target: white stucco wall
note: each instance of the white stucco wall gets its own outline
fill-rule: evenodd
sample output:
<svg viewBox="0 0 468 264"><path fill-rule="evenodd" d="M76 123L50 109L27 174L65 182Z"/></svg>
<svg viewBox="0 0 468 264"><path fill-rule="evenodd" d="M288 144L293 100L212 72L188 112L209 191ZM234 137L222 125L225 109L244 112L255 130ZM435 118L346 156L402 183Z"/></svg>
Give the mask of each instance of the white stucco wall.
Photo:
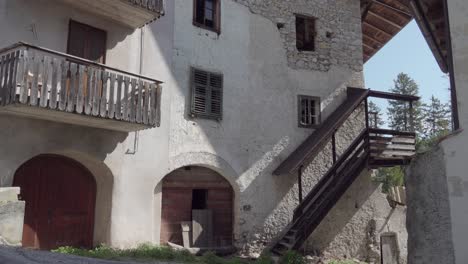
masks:
<svg viewBox="0 0 468 264"><path fill-rule="evenodd" d="M272 3L279 6L265 9L270 1L244 1L223 0L221 7L221 35L192 26L192 1L182 0L165 1L165 16L141 29L130 29L55 1L39 0L0 0L0 31L9 37L0 39L0 47L19 41L24 41L65 52L69 18L108 31L107 64L136 73L140 70L140 38L143 33L143 49L142 74L163 81L162 118L161 127L139 132L137 149L134 148L135 133L128 134L16 117L0 116L0 186L10 186L15 171L22 163L36 155L44 153L57 153L72 157L86 166L95 174L98 184L98 196L94 243L106 243L118 247L130 247L145 242L159 243L161 199L159 183L170 171L189 165L205 166L218 172L230 182L235 192L234 233L235 245L247 253L261 251L291 218L293 209L297 204L297 178L289 175L274 176L270 173L314 130L297 127L297 95L302 94L322 97L322 119L326 118L343 100L346 86L363 87L360 14L359 1L339 0L328 1L310 0L281 1ZM218 121L189 118L190 70L192 66L224 74L223 121ZM320 44L316 53L302 54L291 49L294 45L294 13L314 15L318 19ZM318 158L306 174L309 189L329 165L330 158L327 152ZM356 118L345 126L342 143L349 141L351 129L354 133L363 119ZM278 30L277 21L285 22L286 27ZM332 32L335 37L325 39L326 32Z"/></svg>
<svg viewBox="0 0 468 264"><path fill-rule="evenodd" d="M277 177L270 174L313 130L297 127L297 94L321 96L324 120L344 97L343 92L346 86L363 87L362 60L350 67L349 60L333 60L337 57L350 55L338 44L345 40L361 45L359 1L302 1L276 2L259 13L256 4L263 6L267 2L235 1L221 1L221 34L194 27L192 23L192 3L182 0L176 0L173 67L176 81L171 100L170 160L177 159L198 163L197 153L208 153L227 163L235 173L233 189L239 189L239 195L236 195L235 238L236 245L247 252L258 252L285 226L292 216L291 211L297 204L297 179L293 176L284 175ZM343 34L331 41L332 45L324 47L333 62L328 65L329 69L292 66L287 47L284 36L294 32L293 19L298 7L302 7L301 13L317 15L320 22L334 20L334 31ZM223 120L219 122L189 117L190 67L196 67L224 74L224 95ZM298 56L300 60L314 65L314 56ZM285 31L277 29L276 20L287 21ZM320 10L328 10L323 5L331 5L327 12L317 12L312 7L321 5ZM326 35L326 30L319 27L319 34ZM320 160L325 169L328 160ZM362 54L358 52L351 55L362 58ZM296 42L289 36L288 41ZM212 162L207 158L207 165ZM319 47L317 53L322 51Z"/></svg>
<svg viewBox="0 0 468 264"><path fill-rule="evenodd" d="M139 143L135 152L134 143L134 133L128 134L51 122L0 115L0 165L1 169L0 186L11 186L16 169L27 160L39 154L54 153L71 157L86 166L96 176L97 186L96 212L94 244L106 243L120 247L131 247L141 242L153 242L153 191L156 184L167 172L170 91L172 84L171 64L173 33L173 6L169 0L166 6L166 15L155 22L140 29L132 29L87 12L73 8L59 1L51 0L20 0L16 1L0 0L0 31L3 36L0 40L0 47L5 47L13 43L22 41L62 52L66 52L69 19L72 19L105 30L107 34L106 64L127 71L138 74L140 70L140 39L143 38L143 56L141 74L163 81L162 116L161 127L139 132Z"/></svg>
<svg viewBox="0 0 468 264"><path fill-rule="evenodd" d="M445 154L446 168L446 174L448 182L450 205L453 242L455 253L455 260L457 264L468 263L468 251L465 249L468 242L468 229L465 227L468 220L468 176L466 172L468 171L468 165L466 161L468 154L468 131L465 130L468 128L468 29L468 2L463 0L448 0L449 16L452 41L454 72L460 121L460 126L464 131L444 141L442 145Z"/></svg>

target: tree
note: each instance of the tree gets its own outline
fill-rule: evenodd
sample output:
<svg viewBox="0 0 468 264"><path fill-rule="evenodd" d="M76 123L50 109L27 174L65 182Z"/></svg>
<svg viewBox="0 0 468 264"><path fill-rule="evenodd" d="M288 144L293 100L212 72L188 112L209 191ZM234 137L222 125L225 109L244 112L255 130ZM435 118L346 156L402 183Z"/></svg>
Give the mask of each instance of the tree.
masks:
<svg viewBox="0 0 468 264"><path fill-rule="evenodd" d="M411 128L410 119L410 104L407 102L393 100L389 102L389 106L387 109L389 120L389 127L392 129L402 131L406 131ZM419 88L416 82L408 75L404 73L400 73L394 81L394 87L390 91L393 93L408 95L419 96ZM422 127L421 122L421 102L415 101L412 106L413 127L415 131L420 132Z"/></svg>
<svg viewBox="0 0 468 264"><path fill-rule="evenodd" d="M399 186L403 186L404 184L404 172L401 166L394 166L396 167L392 167L382 168L378 169L376 173L375 180L381 183L382 183L382 190L384 193L388 193L391 187Z"/></svg>
<svg viewBox="0 0 468 264"><path fill-rule="evenodd" d="M422 134L424 138L438 137L444 135L448 133L450 129L450 122L451 124L450 115L451 111L448 104L441 103L441 101L433 96L432 96L429 103L422 105L423 127L423 134Z"/></svg>
<svg viewBox="0 0 468 264"><path fill-rule="evenodd" d="M451 112L449 104L440 103L442 102L433 96L432 96L428 104L422 104L422 131L421 135L422 139L418 143L418 150L425 150L429 148L435 144L439 138L449 133L451 125Z"/></svg>
<svg viewBox="0 0 468 264"><path fill-rule="evenodd" d="M369 126L373 128L377 128L382 126L385 123L382 118L381 108L371 101L370 100L368 104L369 120Z"/></svg>

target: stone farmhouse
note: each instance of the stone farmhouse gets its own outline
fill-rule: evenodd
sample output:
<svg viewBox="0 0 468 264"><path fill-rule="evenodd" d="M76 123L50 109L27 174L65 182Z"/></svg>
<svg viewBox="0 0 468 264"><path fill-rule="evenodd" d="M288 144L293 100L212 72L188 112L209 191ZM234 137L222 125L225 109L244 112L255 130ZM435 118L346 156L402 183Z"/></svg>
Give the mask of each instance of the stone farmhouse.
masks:
<svg viewBox="0 0 468 264"><path fill-rule="evenodd" d="M443 70L453 71L449 42L433 38L451 36L435 34L441 23L448 28L447 6L443 0L292 0L286 1L262 0L0 0L0 188L19 187L19 200L11 211L18 212L16 227L0 229L1 242L46 250L62 246L92 247L103 243L114 247L127 248L143 243L163 244L236 251L253 257L268 249L279 255L289 249L338 257L349 257L379 263L382 253L391 250L398 263L407 263L406 207L390 205L378 184L371 180L372 169L409 164L415 153L415 136L410 115L406 131L394 131L377 127L371 121L367 103L369 97L406 101L410 107L418 98L365 89L363 65L415 17ZM450 10L461 20L464 0L449 0L455 4ZM467 39L461 25L456 25L457 41ZM466 76L460 73L458 81L466 83ZM457 46L461 54L467 50Z"/></svg>

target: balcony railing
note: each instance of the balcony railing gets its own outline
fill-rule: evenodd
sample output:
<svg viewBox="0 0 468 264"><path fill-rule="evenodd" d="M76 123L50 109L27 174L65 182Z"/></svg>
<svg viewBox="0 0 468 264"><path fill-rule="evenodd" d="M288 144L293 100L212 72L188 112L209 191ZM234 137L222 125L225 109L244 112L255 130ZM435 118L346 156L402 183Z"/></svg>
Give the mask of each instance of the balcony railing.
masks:
<svg viewBox="0 0 468 264"><path fill-rule="evenodd" d="M164 14L164 9L163 0L59 0L76 8L83 10L114 21L121 24L134 28L140 27L158 18Z"/></svg>
<svg viewBox="0 0 468 264"><path fill-rule="evenodd" d="M153 79L124 71L77 57L24 43L19 43L10 47L0 50L0 112L74 124L129 132L159 126L160 118L161 82Z"/></svg>

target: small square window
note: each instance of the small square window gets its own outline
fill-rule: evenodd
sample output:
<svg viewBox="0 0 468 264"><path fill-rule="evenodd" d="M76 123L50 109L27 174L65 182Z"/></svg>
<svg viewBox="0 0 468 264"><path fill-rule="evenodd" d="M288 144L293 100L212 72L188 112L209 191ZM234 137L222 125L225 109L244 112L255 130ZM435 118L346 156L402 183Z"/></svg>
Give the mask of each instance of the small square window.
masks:
<svg viewBox="0 0 468 264"><path fill-rule="evenodd" d="M317 97L302 95L298 95L298 123L299 127L307 127L305 128L315 127L320 124L320 99Z"/></svg>
<svg viewBox="0 0 468 264"><path fill-rule="evenodd" d="M316 19L312 17L309 17L301 15L296 15L296 46L299 51L315 51L316 24Z"/></svg>
<svg viewBox="0 0 468 264"><path fill-rule="evenodd" d="M194 0L194 8L193 15L194 13L193 25L200 27L220 33L220 0Z"/></svg>

